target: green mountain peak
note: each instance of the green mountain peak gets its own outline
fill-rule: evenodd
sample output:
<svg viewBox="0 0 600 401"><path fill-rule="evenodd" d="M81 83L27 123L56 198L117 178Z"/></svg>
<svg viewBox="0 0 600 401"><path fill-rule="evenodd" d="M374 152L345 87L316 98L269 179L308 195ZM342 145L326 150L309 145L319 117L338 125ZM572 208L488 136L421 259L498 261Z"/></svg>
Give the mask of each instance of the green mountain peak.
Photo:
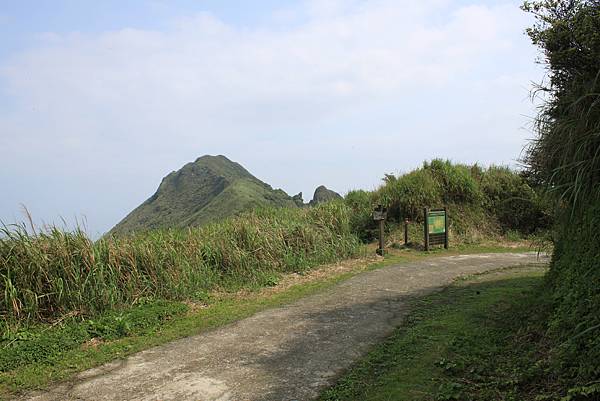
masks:
<svg viewBox="0 0 600 401"><path fill-rule="evenodd" d="M283 190L277 190L255 177L242 166L222 155L213 156L205 155L164 177L156 192L147 200L135 209L113 228L109 233L120 234L159 228L197 226L238 214L259 206L296 207L296 203Z"/></svg>

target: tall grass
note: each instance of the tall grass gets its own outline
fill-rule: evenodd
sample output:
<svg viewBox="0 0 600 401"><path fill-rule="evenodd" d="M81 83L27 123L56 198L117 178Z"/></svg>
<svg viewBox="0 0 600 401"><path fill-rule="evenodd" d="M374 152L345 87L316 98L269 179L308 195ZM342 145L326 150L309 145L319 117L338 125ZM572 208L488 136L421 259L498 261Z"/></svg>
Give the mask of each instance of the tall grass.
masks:
<svg viewBox="0 0 600 401"><path fill-rule="evenodd" d="M555 308L550 318L547 336L554 345L550 352L555 374L571 387L563 399L599 399L600 355L600 235L598 228L600 218L600 0L575 0L567 2L551 1L525 3L524 9L534 14L538 22L527 31L532 40L543 52L545 65L548 70L548 81L539 86L545 97L534 125L536 137L527 150L526 159L532 176L547 187L549 193L555 195L555 250L547 280L548 288L552 294Z"/></svg>
<svg viewBox="0 0 600 401"><path fill-rule="evenodd" d="M574 85L570 92L564 94L558 104L548 104L542 109L536 120L536 131L539 136L529 145L527 161L533 171L548 187L550 191L556 193L560 205L569 209L571 216L581 213L591 200L600 200L600 65L596 75L588 81Z"/></svg>
<svg viewBox="0 0 600 401"><path fill-rule="evenodd" d="M354 255L360 250L358 238L350 232L350 210L338 201L307 209L264 209L203 227L183 230L157 230L126 237L106 237L94 242L80 229L68 232L52 227L36 233L28 233L24 226L3 226L0 237L0 289L2 296L0 313L5 321L15 321L50 319L67 314L92 314L123 305L135 303L147 298L177 299L202 298L210 290L220 286L231 287L260 282L267 273L303 270L319 264L334 261Z"/></svg>

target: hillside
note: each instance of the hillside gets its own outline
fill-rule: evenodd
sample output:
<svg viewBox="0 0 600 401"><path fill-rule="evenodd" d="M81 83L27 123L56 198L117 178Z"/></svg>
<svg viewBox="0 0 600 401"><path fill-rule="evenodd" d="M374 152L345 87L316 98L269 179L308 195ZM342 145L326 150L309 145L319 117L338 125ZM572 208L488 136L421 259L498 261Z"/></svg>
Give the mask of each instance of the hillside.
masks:
<svg viewBox="0 0 600 401"><path fill-rule="evenodd" d="M113 228L109 233L118 234L164 227L183 227L200 225L234 215L261 205L283 207L283 206L296 207L295 202L283 190L275 190L251 174L239 164L232 161L221 155L217 156L206 155L199 158L194 162L188 163L179 170L171 173L164 178L155 194L135 209Z"/></svg>
<svg viewBox="0 0 600 401"><path fill-rule="evenodd" d="M551 218L546 199L522 174L507 167L493 166L486 168L476 165L457 164L447 160L435 159L429 162L424 162L422 167L401 175L386 174L380 187L374 191L354 190L345 195L345 204L354 211L351 215L353 231L364 241L371 241L377 234L377 227L371 216L374 205L382 204L388 208L387 219L389 224L402 224L408 218L414 230L413 238L421 238L423 207L436 208L444 206L449 208L450 235L453 243L476 243L484 239L491 239L510 232L531 235L547 230L551 223Z"/></svg>

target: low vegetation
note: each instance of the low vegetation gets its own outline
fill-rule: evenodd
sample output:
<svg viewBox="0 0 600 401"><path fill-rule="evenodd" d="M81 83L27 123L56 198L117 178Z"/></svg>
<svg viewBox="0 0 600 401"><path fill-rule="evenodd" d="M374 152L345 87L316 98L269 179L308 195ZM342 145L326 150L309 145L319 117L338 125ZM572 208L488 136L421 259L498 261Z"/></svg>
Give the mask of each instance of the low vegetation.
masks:
<svg viewBox="0 0 600 401"><path fill-rule="evenodd" d="M313 266L357 255L361 248L358 240L351 234L349 210L340 203L330 203L308 209L264 209L236 218L198 228L149 231L133 236L103 238L93 243L82 231L66 232L53 228L30 235L22 226L5 227L0 238L0 292L2 296L0 311L4 325L34 320L51 320L67 314L92 315L117 307L158 299L172 300L202 299L208 291L217 287L234 288L268 281L270 276L279 272L300 272Z"/></svg>
<svg viewBox="0 0 600 401"><path fill-rule="evenodd" d="M420 242L422 235L418 235L423 217L423 207L435 208L445 206L449 208L451 234L454 242L476 243L484 239L497 238L510 232L516 232L520 235L531 235L546 231L551 223L551 209L544 195L534 189L523 175L506 167L493 166L486 168L475 165L454 164L446 160L435 159L424 163L423 167L399 176L386 174L382 187L375 191L351 191L345 198L347 204L353 211L352 228L364 241L374 238L376 228L371 218L371 212L375 204L381 204L388 208L388 219L392 229L407 219L414 225L411 237L415 242Z"/></svg>
<svg viewBox="0 0 600 401"><path fill-rule="evenodd" d="M264 309L279 306L328 288L340 281L367 269L377 267L364 262L352 264L340 274L337 269L334 274L302 275L296 284L280 288L276 286L278 279L299 278L296 274L273 276L264 285L270 287L262 291L211 292L201 301L179 301L149 300L127 307L114 309L83 319L79 316L66 315L51 324L33 323L5 333L0 342L0 399L25 390L42 388L52 382L67 378L74 373L158 345L220 326L247 317Z"/></svg>
<svg viewBox="0 0 600 401"><path fill-rule="evenodd" d="M388 340L378 346L321 396L322 401L362 400L366 401L383 400L443 400L486 401L506 400L523 401L560 399L560 391L565 385L548 365L548 349L544 335L552 302L544 288L543 271L538 267L520 267L469 278L442 291L413 301L412 311Z"/></svg>
<svg viewBox="0 0 600 401"><path fill-rule="evenodd" d="M574 1L544 1L526 2L524 9L534 14L538 21L529 31L530 38L543 52L543 61L548 71L548 80L539 85L543 103L535 125L536 137L527 152L530 178L545 187L554 201L555 226L553 232L555 250L547 281L548 289L552 296L552 312L548 318L547 340L551 345L552 365L567 385L563 395L569 400L600 399L600 257L600 34L600 2L596 0L578 0Z"/></svg>
<svg viewBox="0 0 600 401"><path fill-rule="evenodd" d="M447 251L437 250L428 254L413 250L391 251L384 261L375 259L371 256L320 267L302 274L270 274L260 283L249 284L237 291L224 291L220 287L203 295L202 299L178 301L174 300L146 299L129 306L111 309L91 316L67 314L51 322L28 322L4 332L0 341L0 399L25 390L43 388L50 383L68 378L75 373L133 353L183 337L197 334L249 316L264 309L284 305L304 297L327 289L342 281L362 272L388 265L431 257L455 254L514 251L515 248L480 246L461 246Z"/></svg>

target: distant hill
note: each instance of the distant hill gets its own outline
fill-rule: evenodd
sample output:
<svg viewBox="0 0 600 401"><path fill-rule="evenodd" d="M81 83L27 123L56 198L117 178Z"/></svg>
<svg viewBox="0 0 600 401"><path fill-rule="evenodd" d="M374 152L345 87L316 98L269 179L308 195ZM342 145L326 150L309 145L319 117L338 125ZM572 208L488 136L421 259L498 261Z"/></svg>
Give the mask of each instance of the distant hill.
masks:
<svg viewBox="0 0 600 401"><path fill-rule="evenodd" d="M155 194L135 209L109 232L118 234L164 227L179 227L196 226L237 214L261 205L284 207L297 207L296 202L282 190L273 188L255 177L239 164L232 161L221 155L217 156L206 155L199 158L194 162L188 163L179 170L171 173L164 178Z"/></svg>
<svg viewBox="0 0 600 401"><path fill-rule="evenodd" d="M313 196L313 199L308 203L312 206L322 203L337 199L341 199L343 197L334 191L329 189L322 185L317 187Z"/></svg>

